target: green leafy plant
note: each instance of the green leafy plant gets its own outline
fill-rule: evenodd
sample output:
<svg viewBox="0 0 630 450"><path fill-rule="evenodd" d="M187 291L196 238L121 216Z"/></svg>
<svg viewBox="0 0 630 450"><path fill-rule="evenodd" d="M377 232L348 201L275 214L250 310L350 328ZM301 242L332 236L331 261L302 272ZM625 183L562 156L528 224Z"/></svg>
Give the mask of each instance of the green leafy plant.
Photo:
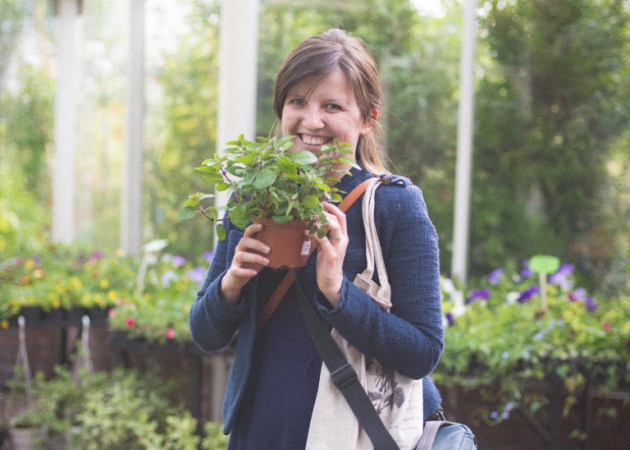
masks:
<svg viewBox="0 0 630 450"><path fill-rule="evenodd" d="M252 217L268 218L280 223L287 223L297 219L303 220L312 233L318 232L317 224L326 225L326 220L323 211L322 200L341 201L339 191L334 186L340 175L350 172L336 168L340 163L356 167L356 163L344 155L352 154L350 144L336 142L322 147L319 154L304 150L293 151L293 135L280 138L259 138L257 142L247 141L241 136L235 141L228 142L228 146L221 155L205 160L197 170L203 173L204 178L220 191L233 190L226 207L230 221L242 230L252 221ZM213 194L198 192L188 198L179 218L185 219L193 217L198 213L216 225L219 239L226 237L217 206L203 206L205 200L213 198Z"/></svg>
<svg viewBox="0 0 630 450"><path fill-rule="evenodd" d="M140 373L135 370L116 369L109 377L109 383L97 389L92 389L87 392L83 409L77 416L77 420L80 425L74 438L74 448L81 448L87 450L99 450L103 448L114 450L140 450L153 449L176 450L197 450L201 438L194 433L197 423L190 413L181 406L173 406L167 399L169 387L164 385L163 381L150 373Z"/></svg>
<svg viewBox="0 0 630 450"><path fill-rule="evenodd" d="M111 307L122 297L128 296L134 286L135 262L130 258L124 257L117 252L87 251L76 246L51 245L36 253L16 255L0 262L0 328L6 328L8 324L7 319L17 316L21 309L27 307L39 307L45 312L78 308L88 308L97 307L103 309Z"/></svg>
<svg viewBox="0 0 630 450"><path fill-rule="evenodd" d="M437 383L444 387L458 387L466 390L480 389L488 403L478 410L485 413L481 418L495 424L509 416L509 411L517 407L528 408L534 413L550 401L540 388L537 392L532 386L555 383L564 389L566 395L565 412L577 402L581 391L589 384L589 388L609 392L614 391L630 383L630 322L628 318L630 299L629 295L607 298L595 295L576 285L573 266L569 264L559 264L555 259L538 257L524 262L520 270L515 266L496 270L464 291L456 290L448 279L442 279L445 317L445 348L439 365L434 375Z"/></svg>

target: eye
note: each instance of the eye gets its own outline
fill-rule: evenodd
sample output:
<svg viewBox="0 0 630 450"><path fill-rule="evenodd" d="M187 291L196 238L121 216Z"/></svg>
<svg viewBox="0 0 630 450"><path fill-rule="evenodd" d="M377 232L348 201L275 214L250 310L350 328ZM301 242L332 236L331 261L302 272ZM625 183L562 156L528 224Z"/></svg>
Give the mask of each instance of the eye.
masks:
<svg viewBox="0 0 630 450"><path fill-rule="evenodd" d="M302 106L306 103L305 102L302 98L292 98L287 101L287 105L288 104L296 106Z"/></svg>
<svg viewBox="0 0 630 450"><path fill-rule="evenodd" d="M330 103L326 105L325 108L329 110L341 110L342 108L338 104Z"/></svg>

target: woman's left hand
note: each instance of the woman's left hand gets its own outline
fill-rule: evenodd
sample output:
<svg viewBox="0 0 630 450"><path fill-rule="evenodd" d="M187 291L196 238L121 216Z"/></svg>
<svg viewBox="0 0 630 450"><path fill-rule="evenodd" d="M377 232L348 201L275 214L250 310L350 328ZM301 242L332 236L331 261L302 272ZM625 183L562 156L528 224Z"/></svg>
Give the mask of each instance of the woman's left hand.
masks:
<svg viewBox="0 0 630 450"><path fill-rule="evenodd" d="M328 231L327 236L320 239L316 234L312 236L316 243L318 250L316 265L317 281L319 289L323 294L336 309L340 301L343 279L343 273L342 269L346 251L349 240L347 232L346 217L344 213L336 206L330 203L324 202L324 212L328 220L328 225L324 228Z"/></svg>

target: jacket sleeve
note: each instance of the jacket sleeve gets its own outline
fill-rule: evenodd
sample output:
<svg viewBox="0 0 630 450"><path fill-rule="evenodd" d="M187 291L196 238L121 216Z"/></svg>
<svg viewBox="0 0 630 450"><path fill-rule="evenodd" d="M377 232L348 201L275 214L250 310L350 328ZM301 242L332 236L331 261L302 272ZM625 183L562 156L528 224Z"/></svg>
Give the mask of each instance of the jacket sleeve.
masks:
<svg viewBox="0 0 630 450"><path fill-rule="evenodd" d="M437 364L443 348L443 334L441 314L441 298L439 276L439 258L437 233L429 218L426 206L421 191L407 181L404 187L392 185L379 187L376 193L376 223L391 289L392 308L390 313L385 312L360 289L352 283L354 276L366 267L354 268L352 262L344 263L344 280L341 299L338 307L333 309L320 308L329 324L337 329L344 338L368 356L375 358L385 365L404 375L417 379L427 376Z"/></svg>
<svg viewBox="0 0 630 450"><path fill-rule="evenodd" d="M220 283L231 262L234 252L234 248L242 236L242 231L228 224L228 235L224 241L219 241L216 252L203 285L197 293L197 297L191 308L189 316L189 325L192 338L200 349L207 352L217 351L229 345L243 321L248 317L249 305L252 289L247 285L244 289L241 300L236 305L232 305L222 298L220 291Z"/></svg>

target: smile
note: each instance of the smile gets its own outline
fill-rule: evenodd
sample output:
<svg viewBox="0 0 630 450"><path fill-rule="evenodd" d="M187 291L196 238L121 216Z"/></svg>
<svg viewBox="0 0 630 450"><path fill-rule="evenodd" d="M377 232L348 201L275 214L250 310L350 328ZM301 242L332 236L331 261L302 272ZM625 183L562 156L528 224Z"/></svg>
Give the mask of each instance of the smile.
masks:
<svg viewBox="0 0 630 450"><path fill-rule="evenodd" d="M328 142L331 138L326 137L307 135L303 134L299 135L301 139L306 145L313 146L321 146Z"/></svg>

